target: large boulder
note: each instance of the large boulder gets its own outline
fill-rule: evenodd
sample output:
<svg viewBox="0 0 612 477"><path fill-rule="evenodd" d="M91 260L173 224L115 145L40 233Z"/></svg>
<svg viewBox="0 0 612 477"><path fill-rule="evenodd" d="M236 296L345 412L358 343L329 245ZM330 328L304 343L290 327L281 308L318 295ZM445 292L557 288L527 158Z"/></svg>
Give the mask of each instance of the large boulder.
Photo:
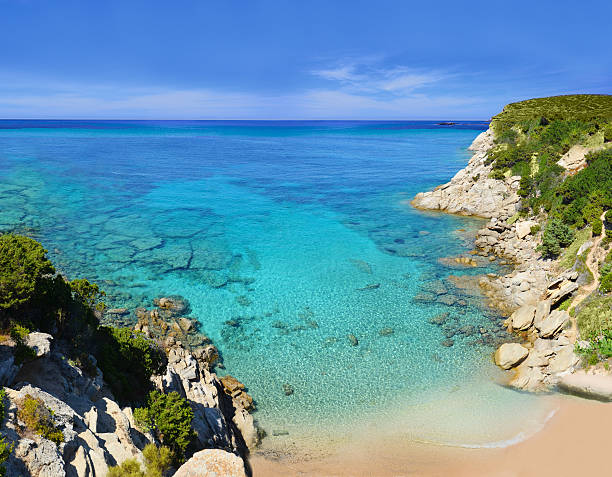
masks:
<svg viewBox="0 0 612 477"><path fill-rule="evenodd" d="M612 401L612 376L608 375L592 375L582 371L577 372L561 377L557 384L560 389L566 392L588 398L603 401Z"/></svg>
<svg viewBox="0 0 612 477"><path fill-rule="evenodd" d="M550 300L543 300L538 302L536 306L536 310L534 318L534 326L538 329L540 329L542 321L550 314L550 310L551 304Z"/></svg>
<svg viewBox="0 0 612 477"><path fill-rule="evenodd" d="M45 333L37 332L29 333L25 340L25 344L29 347L35 351L37 357L45 356L49 354L51 349L51 341L53 340L53 336L49 334Z"/></svg>
<svg viewBox="0 0 612 477"><path fill-rule="evenodd" d="M518 238L521 239L525 238L525 237L531 233L531 228L536 225L537 225L537 222L533 221L521 221L523 222L518 222L516 225L516 233Z"/></svg>
<svg viewBox="0 0 612 477"><path fill-rule="evenodd" d="M506 370L514 367L521 363L529 354L529 350L518 343L505 343L500 346L495 353L494 358L497 365Z"/></svg>
<svg viewBox="0 0 612 477"><path fill-rule="evenodd" d="M174 475L174 477L246 477L246 474L243 460L236 455L219 449L206 449L196 453L186 462L180 467Z"/></svg>
<svg viewBox="0 0 612 477"><path fill-rule="evenodd" d="M570 318L569 313L564 310L554 310L549 316L542 320L539 327L539 336L542 338L550 338L554 337L557 333L561 331L565 325L569 322Z"/></svg>
<svg viewBox="0 0 612 477"><path fill-rule="evenodd" d="M512 323L512 328L519 330L526 330L533 324L536 311L536 306L530 304L526 304L517 310L511 315Z"/></svg>

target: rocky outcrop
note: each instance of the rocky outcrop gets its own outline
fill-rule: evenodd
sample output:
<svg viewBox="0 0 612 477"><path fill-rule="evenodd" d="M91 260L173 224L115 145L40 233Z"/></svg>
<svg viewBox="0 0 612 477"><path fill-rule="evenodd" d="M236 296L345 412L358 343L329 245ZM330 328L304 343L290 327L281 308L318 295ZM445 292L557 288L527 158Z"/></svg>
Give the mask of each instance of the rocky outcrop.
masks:
<svg viewBox="0 0 612 477"><path fill-rule="evenodd" d="M501 213L514 214L520 199L516 192L518 190L520 177L511 177L503 181L496 180L489 177L492 167L486 163L487 153L493 145L493 133L490 129L479 135L469 147L474 153L467 166L456 174L449 183L437 187L431 191L417 194L411 203L415 207L420 209L442 211L455 214L485 217L495 217Z"/></svg>
<svg viewBox="0 0 612 477"><path fill-rule="evenodd" d="M496 364L504 369L509 369L516 366L528 356L529 351L519 343L505 343L499 347L494 356Z"/></svg>
<svg viewBox="0 0 612 477"><path fill-rule="evenodd" d="M608 402L612 401L612 376L596 374L590 374L585 371L578 371L578 372L564 376L558 381L558 387L565 392L592 399Z"/></svg>
<svg viewBox="0 0 612 477"><path fill-rule="evenodd" d="M156 386L165 392L176 391L190 401L194 414L193 426L201 446L219 448L246 455L248 449L252 449L259 443L259 435L252 416L249 412L253 407L253 400L246 392L243 385L236 380L240 385L240 392L228 395L220 379L209 370L208 362L198 359L189 351L179 346L175 346L168 352L168 365L165 375L153 378Z"/></svg>
<svg viewBox="0 0 612 477"><path fill-rule="evenodd" d="M246 477L244 462L240 458L233 454L217 449L206 449L196 453L184 464L180 467L174 475L174 477Z"/></svg>
<svg viewBox="0 0 612 477"><path fill-rule="evenodd" d="M105 475L108 466L117 464L128 458L142 459L141 449L149 440L134 428L130 419L131 414L121 409L113 399L109 391L105 389L101 373L98 369L95 377L86 376L80 369L73 365L60 353L49 350L48 354L23 365L11 387L6 387L9 404L7 412L6 433L9 440L15 444L15 451L9 458L7 475L29 475L33 477L60 476L86 476ZM63 442L58 445L36 434L29 432L18 416L18 407L26 395L39 400L51 411L55 426L63 433Z"/></svg>
<svg viewBox="0 0 612 477"><path fill-rule="evenodd" d="M0 345L0 376L7 392L7 418L3 433L15 449L7 463L7 476L54 477L87 477L104 476L111 465L117 465L130 458L143 461L142 450L147 443L157 443L152 435L143 432L136 427L131 409L118 406L106 384L93 356L88 357L94 372L92 376L85 373L61 353L63 342L55 343L52 336L44 333L31 333L25 340L36 352L36 358L20 365L15 365L14 344L10 340ZM197 447L210 449L205 460L211 472L196 475L214 475L215 469L225 470L224 464L232 473L218 475L244 475L243 459L259 440L259 434L250 412L254 407L253 400L247 393L244 385L231 376L219 379L211 369L218 358L217 350L209 343L191 350L175 339L174 334L162 341L168 355L168 364L164 375L152 377L154 384L164 392L177 391L188 400L194 412L192 424L198 438ZM39 400L50 413L55 427L63 434L63 441L58 445L32 431L20 419L18 410L27 395ZM177 303L161 302L169 310Z"/></svg>

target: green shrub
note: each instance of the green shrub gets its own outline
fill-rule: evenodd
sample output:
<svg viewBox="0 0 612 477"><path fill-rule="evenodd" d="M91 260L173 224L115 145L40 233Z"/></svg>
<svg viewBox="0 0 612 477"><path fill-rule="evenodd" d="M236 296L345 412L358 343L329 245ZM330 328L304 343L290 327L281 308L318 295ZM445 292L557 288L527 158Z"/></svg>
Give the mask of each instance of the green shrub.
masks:
<svg viewBox="0 0 612 477"><path fill-rule="evenodd" d="M17 364L32 360L36 357L36 353L33 349L26 345L25 341L31 330L20 325L17 324L12 326L9 334L15 343L14 357Z"/></svg>
<svg viewBox="0 0 612 477"><path fill-rule="evenodd" d="M146 338L142 333L136 332L128 328L100 327L96 334L97 349L95 354L100 368L106 381L109 385L115 396L122 403L142 403L152 386L150 380L151 376L162 372L165 365L165 354L153 341Z"/></svg>
<svg viewBox="0 0 612 477"><path fill-rule="evenodd" d="M171 451L165 446L158 448L153 444L149 444L144 448L143 453L145 464L145 472L142 471L140 463L135 459L128 459L118 466L110 467L108 469L107 477L161 477L170 467L172 461L171 456Z"/></svg>
<svg viewBox="0 0 612 477"><path fill-rule="evenodd" d="M566 225L557 219L551 219L547 224L542 237L542 243L538 248L544 257L557 257L563 248L571 244L574 238L574 232Z"/></svg>
<svg viewBox="0 0 612 477"><path fill-rule="evenodd" d="M73 294L74 299L92 309L98 310L102 310L105 308L105 304L98 300L106 295L106 293L100 289L98 285L94 283L90 283L87 279L76 279L69 282L69 285Z"/></svg>
<svg viewBox="0 0 612 477"><path fill-rule="evenodd" d="M137 425L146 431L153 432L164 445L168 446L178 460L183 458L185 450L195 436L191 424L193 417L193 411L187 401L176 392L165 394L158 391L152 391L149 395L147 407L135 409L134 415Z"/></svg>
<svg viewBox="0 0 612 477"><path fill-rule="evenodd" d="M534 235L538 233L541 229L541 225L539 224L537 224L532 226L531 225L530 232L533 236Z"/></svg>
<svg viewBox="0 0 612 477"><path fill-rule="evenodd" d="M55 270L46 256L46 250L38 242L23 236L9 234L0 236L0 309L10 309L22 305L32 299L39 290L44 281L48 280L51 275L55 274Z"/></svg>
<svg viewBox="0 0 612 477"><path fill-rule="evenodd" d="M601 278L600 283L600 291L605 294L612 292L612 272L611 272Z"/></svg>
<svg viewBox="0 0 612 477"><path fill-rule="evenodd" d="M62 431L55 426L53 419L53 412L45 406L43 401L28 394L27 393L18 406L18 418L26 424L27 429L53 442L58 445L64 441L64 437Z"/></svg>

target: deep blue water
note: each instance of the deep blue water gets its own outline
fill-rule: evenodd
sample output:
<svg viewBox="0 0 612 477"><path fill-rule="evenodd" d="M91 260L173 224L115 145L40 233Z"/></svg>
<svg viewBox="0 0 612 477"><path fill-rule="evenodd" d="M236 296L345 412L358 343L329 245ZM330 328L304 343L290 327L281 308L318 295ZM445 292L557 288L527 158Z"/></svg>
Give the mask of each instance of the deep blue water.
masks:
<svg viewBox="0 0 612 477"><path fill-rule="evenodd" d="M87 277L104 287L111 307L151 306L152 298L179 293L191 302L191 313L221 351L227 371L244 382L257 402L256 418L268 434L281 430L293 438L325 430L334 438L371 419L390 419L407 435L427 439L474 443L505 439L517 429L516 410L533 409L540 416L533 398L503 389L494 382L499 376L491 361L492 343L479 340L481 331L500 337L499 317L484 308L479 298L454 288L446 278L452 274L483 273L496 267L458 270L441 265L438 258L466 253L471 247L470 233L480 224L476 220L416 211L405 202L418 193L448 180L470 158L466 149L486 123L463 123L450 127L431 122L283 121L0 121L0 229L22 231L42 241L56 265L70 278ZM427 320L447 312L451 323L470 332L454 334L452 347L442 346L445 331ZM291 384L295 394L286 397L282 384ZM355 347L347 337L351 333L359 340ZM498 425L507 415L509 427Z"/></svg>

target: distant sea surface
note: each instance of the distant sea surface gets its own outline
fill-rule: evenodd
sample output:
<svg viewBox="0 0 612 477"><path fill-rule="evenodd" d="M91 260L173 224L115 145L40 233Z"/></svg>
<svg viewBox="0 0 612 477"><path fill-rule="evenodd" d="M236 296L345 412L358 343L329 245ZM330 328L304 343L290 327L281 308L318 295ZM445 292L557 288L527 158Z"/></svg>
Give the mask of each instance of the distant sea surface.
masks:
<svg viewBox="0 0 612 477"><path fill-rule="evenodd" d="M472 246L471 234L482 224L479 220L416 211L406 203L417 193L449 180L469 160L468 145L488 124L472 122L443 127L435 122L259 121L7 121L0 121L0 230L22 232L41 240L58 268L70 278L85 277L103 286L109 307L151 307L155 297L180 294L190 302L191 313L221 352L225 370L246 384L257 405L255 417L268 436L263 446L284 446L289 442L298 449L326 438L341 441L367 429L381 428L414 439L462 445L501 445L536 429L550 412L540 399L499 386L501 375L491 361L494 339L501 339L500 317L486 308L474 291L454 287L448 276L496 271L496 265L466 270L446 267L439 258L468 253ZM442 315L444 326L429 323Z"/></svg>

